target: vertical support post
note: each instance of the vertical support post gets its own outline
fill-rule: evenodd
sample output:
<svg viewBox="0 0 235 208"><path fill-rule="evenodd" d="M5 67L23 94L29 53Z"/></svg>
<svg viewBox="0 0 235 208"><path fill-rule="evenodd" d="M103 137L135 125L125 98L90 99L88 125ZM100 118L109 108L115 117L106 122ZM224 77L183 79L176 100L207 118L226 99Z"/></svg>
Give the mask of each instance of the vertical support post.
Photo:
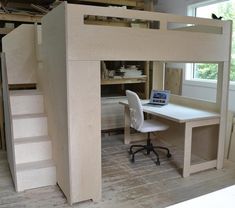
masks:
<svg viewBox="0 0 235 208"><path fill-rule="evenodd" d="M190 174L191 158L191 154L192 138L192 127L190 123L188 122L185 123L185 124L184 147L184 158L183 173L183 177L188 177Z"/></svg>
<svg viewBox="0 0 235 208"><path fill-rule="evenodd" d="M161 62L154 61L153 64L152 83L152 88L154 89L163 90L164 88L165 71L165 64Z"/></svg>
<svg viewBox="0 0 235 208"><path fill-rule="evenodd" d="M230 63L228 62L224 62L219 64L218 75L217 87L217 91L216 104L221 116L220 119L219 134L218 143L217 162L217 169L219 169L223 168L224 153L226 132L227 113L228 109L228 97L229 79Z"/></svg>
<svg viewBox="0 0 235 208"><path fill-rule="evenodd" d="M149 99L149 89L150 79L149 81L150 76L149 71L150 67L150 63L151 62L147 61L145 63L145 70L144 68L145 72L146 76L147 76L147 80L145 84L145 98L143 99Z"/></svg>
<svg viewBox="0 0 235 208"><path fill-rule="evenodd" d="M100 80L100 61L68 61L67 83L68 86L67 95L68 102L69 144L70 178L71 182L71 199L72 203L91 199L98 202L101 198L102 188L101 163L101 103Z"/></svg>
<svg viewBox="0 0 235 208"><path fill-rule="evenodd" d="M217 108L219 109L221 117L220 119L219 136L218 144L217 161L217 169L219 169L223 168L224 153L225 149L226 125L227 120L228 104L228 99L229 85L230 77L229 79L230 71L231 53L232 33L232 21L227 21L227 23L223 28L223 33L228 35L226 40L227 40L224 44L228 45L227 46L228 55L228 59L223 62L219 63L219 67L217 89L217 95L216 100Z"/></svg>
<svg viewBox="0 0 235 208"><path fill-rule="evenodd" d="M125 111L124 116L125 114L124 121L124 144L130 144L131 140L130 135L130 115L129 108L130 107L126 106L124 107Z"/></svg>

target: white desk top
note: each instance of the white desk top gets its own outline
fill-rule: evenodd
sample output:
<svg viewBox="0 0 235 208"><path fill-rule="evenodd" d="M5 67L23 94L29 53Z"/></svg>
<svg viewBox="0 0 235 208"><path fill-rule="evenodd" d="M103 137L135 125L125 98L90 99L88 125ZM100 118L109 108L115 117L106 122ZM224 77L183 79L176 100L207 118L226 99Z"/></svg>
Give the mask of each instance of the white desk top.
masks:
<svg viewBox="0 0 235 208"><path fill-rule="evenodd" d="M235 191L235 185L229 187L204 195L190 200L177 204L167 207L168 208L197 208L202 207L209 208L207 207L216 208L220 208L224 207L229 208L234 208L235 204L234 205Z"/></svg>
<svg viewBox="0 0 235 208"><path fill-rule="evenodd" d="M170 103L164 106L160 106L150 105L146 104L150 101L146 100L142 100L143 107L143 111L150 114L154 115L171 120L176 122L183 123L184 123L188 121L200 120L214 118L219 118L220 116L218 113L206 111L194 108L186 107L187 106L178 105ZM128 101L123 101L119 104L128 105Z"/></svg>

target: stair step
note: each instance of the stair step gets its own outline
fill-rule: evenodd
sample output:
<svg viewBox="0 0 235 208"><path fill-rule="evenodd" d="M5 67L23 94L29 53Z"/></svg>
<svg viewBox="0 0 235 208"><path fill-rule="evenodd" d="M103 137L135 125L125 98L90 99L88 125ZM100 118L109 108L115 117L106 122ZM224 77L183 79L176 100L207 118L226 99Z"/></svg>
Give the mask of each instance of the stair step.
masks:
<svg viewBox="0 0 235 208"><path fill-rule="evenodd" d="M41 92L36 90L19 90L15 91L10 91L10 97L11 111L12 115L32 114L35 114L44 113L44 101L43 96Z"/></svg>
<svg viewBox="0 0 235 208"><path fill-rule="evenodd" d="M21 96L22 95L42 95L42 92L38 90L32 89L28 90L10 90L9 92L11 97L11 95L13 95L17 96L17 95Z"/></svg>
<svg viewBox="0 0 235 208"><path fill-rule="evenodd" d="M29 137L33 137L44 136L48 134L47 123L47 116L44 114L28 114L24 115L16 115L12 116L13 122L13 131L14 139L21 138Z"/></svg>
<svg viewBox="0 0 235 208"><path fill-rule="evenodd" d="M17 182L18 182L17 186L17 190L18 192L23 191L29 189L42 187L56 184L56 168L52 160L46 160L44 161L35 162L29 163L25 163L16 165L17 177Z"/></svg>
<svg viewBox="0 0 235 208"><path fill-rule="evenodd" d="M15 139L15 156L16 164L32 162L40 161L44 160L48 160L52 158L52 147L51 140L46 136L42 137L38 137L22 138Z"/></svg>

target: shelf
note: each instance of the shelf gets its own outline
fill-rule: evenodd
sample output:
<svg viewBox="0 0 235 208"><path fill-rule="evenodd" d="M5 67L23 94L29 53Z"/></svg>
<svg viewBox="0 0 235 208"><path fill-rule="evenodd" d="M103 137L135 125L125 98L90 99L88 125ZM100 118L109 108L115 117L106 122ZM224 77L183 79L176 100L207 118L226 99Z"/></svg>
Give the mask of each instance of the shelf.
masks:
<svg viewBox="0 0 235 208"><path fill-rule="evenodd" d="M127 84L142 83L146 83L147 81L147 77L148 76L144 75L140 77L126 78L125 78L105 79L101 80L101 85L107 85L122 84Z"/></svg>
<svg viewBox="0 0 235 208"><path fill-rule="evenodd" d="M81 2L93 3L97 3L102 4L109 5L126 6L138 9L143 9L144 7L144 1L142 0L82 0Z"/></svg>

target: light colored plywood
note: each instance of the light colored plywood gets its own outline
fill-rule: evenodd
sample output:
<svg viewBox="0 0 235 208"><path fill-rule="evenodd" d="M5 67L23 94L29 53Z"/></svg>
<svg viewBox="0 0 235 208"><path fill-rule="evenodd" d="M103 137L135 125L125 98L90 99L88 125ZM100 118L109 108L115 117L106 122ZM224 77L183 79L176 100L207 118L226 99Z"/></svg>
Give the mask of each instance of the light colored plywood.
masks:
<svg viewBox="0 0 235 208"><path fill-rule="evenodd" d="M9 33L14 29L11 28L0 28L0 33L1 35L5 35Z"/></svg>
<svg viewBox="0 0 235 208"><path fill-rule="evenodd" d="M221 118L220 116L219 136L218 147L217 164L217 168L219 169L223 168L223 164L225 148L225 144L226 128L227 122L228 102L228 97L229 81L229 77L230 71L226 69L230 69L230 61L226 61L224 63L219 64L219 70L218 75L219 75L217 83L217 98L216 102L220 110ZM230 60L230 56L229 59Z"/></svg>
<svg viewBox="0 0 235 208"><path fill-rule="evenodd" d="M0 138L1 136L0 143L0 149L2 150L6 150L6 144L4 132L4 117L3 102L3 94L1 90L0 95ZM1 84L2 86L2 83Z"/></svg>
<svg viewBox="0 0 235 208"><path fill-rule="evenodd" d="M13 121L13 135L14 139L27 137L42 136L43 136L47 135L48 131L47 124L47 116L44 114L31 114L27 115L16 115L12 117ZM27 126L27 131L25 131L25 127Z"/></svg>
<svg viewBox="0 0 235 208"><path fill-rule="evenodd" d="M101 97L101 130L106 130L119 128L123 128L124 126L124 107L119 104L119 102L126 99L127 98L120 97L108 98L103 97L102 99Z"/></svg>
<svg viewBox="0 0 235 208"><path fill-rule="evenodd" d="M45 186L55 185L56 183L56 168L52 160L43 160L45 161L40 161L32 163L25 163L17 165L17 172L18 186L18 190L16 191L24 191L28 189L32 189Z"/></svg>
<svg viewBox="0 0 235 208"><path fill-rule="evenodd" d="M165 64L163 62L159 62L155 61L153 63L153 67L152 84L152 88L155 89L162 90L164 89L164 85L165 77L164 79L165 73Z"/></svg>
<svg viewBox="0 0 235 208"><path fill-rule="evenodd" d="M219 112L219 109L216 103L211 102L202 100L195 99L181 96L171 94L170 97L170 102L174 103L178 105L188 106L189 107L205 110L213 112Z"/></svg>
<svg viewBox="0 0 235 208"><path fill-rule="evenodd" d="M212 168L212 165L216 166L217 161L215 162L208 161L207 163L199 164L196 165L191 163L191 158L193 147L192 142L195 137L200 139L200 143L203 138L203 146L193 145L198 147L194 148L194 152L196 148L196 154L203 155L203 158L208 157L205 159L214 160L214 158L210 155L213 155L213 150L214 145L208 147L207 143L209 138L210 140L213 135L212 132L208 133L208 131L204 132L205 138L199 137L202 135L193 135L195 128L216 125L218 125L220 121L220 117L219 114L203 111L196 109L180 106L175 105L170 103L162 107L150 106L143 104L143 111L151 115L154 115L156 119L160 118L183 124L184 124L184 136L181 135L182 140L184 141L184 156L183 173L183 177L188 177L192 173ZM130 132L130 122L128 105L127 100L123 102L119 102L125 106L125 127L124 142L128 144L132 142L140 140L139 134L137 138L133 137ZM178 135L171 129L171 133L178 139L180 138L180 135ZM211 144L217 144L215 137L212 138L215 140ZM214 157L216 157L216 153L214 153Z"/></svg>
<svg viewBox="0 0 235 208"><path fill-rule="evenodd" d="M42 17L41 15L33 15L21 14L13 13L15 14L11 13L0 13L0 20L3 21L12 21L19 22L17 21L22 22L29 22L33 23L36 22L40 22Z"/></svg>
<svg viewBox="0 0 235 208"><path fill-rule="evenodd" d="M228 60L229 52L229 40L227 42L228 32L225 28L230 26L230 21L222 23L214 20L199 19L191 17L181 17L173 15L149 12L125 10L123 10L112 8L90 7L78 5L68 5L68 49L68 58L72 60L124 60L142 60L187 61L219 61ZM136 28L112 27L93 25L84 25L83 20L85 15L111 16L113 17L141 19L160 21L160 29L156 30ZM225 33L221 34L212 34L196 32L197 33L190 32L167 30L166 26L167 22L208 25L223 27ZM193 48L193 50L188 50L188 48ZM216 53L211 53L211 51L216 51ZM183 53L183 51L187 51L187 53Z"/></svg>
<svg viewBox="0 0 235 208"><path fill-rule="evenodd" d="M101 111L100 88L100 62L98 61L91 62L83 61L70 61L68 64L68 111L69 133L69 153L71 168L70 176L71 184L71 199L72 203L91 199L96 201L101 199L101 121Z"/></svg>
<svg viewBox="0 0 235 208"><path fill-rule="evenodd" d="M13 181L15 185L16 191L18 188L17 183L16 170L15 153L14 149L13 130L12 125L13 127L12 120L10 104L9 95L7 72L5 54L3 53L1 53L1 64L2 88L3 96L5 99L3 100L4 114L4 126L5 136L7 151L7 157Z"/></svg>
<svg viewBox="0 0 235 208"><path fill-rule="evenodd" d="M165 73L165 85L164 89L167 90L168 90L172 93L170 94L181 95L182 85L182 69L170 68L166 68Z"/></svg>
<svg viewBox="0 0 235 208"><path fill-rule="evenodd" d="M6 55L6 60L8 76L8 84L19 84L32 83L36 83L36 71L37 65L36 58L36 54L34 46L35 39L34 30L34 25L21 25L13 31L3 38L2 44L3 50Z"/></svg>
<svg viewBox="0 0 235 208"><path fill-rule="evenodd" d="M126 84L141 83L146 83L147 81L147 76L145 75L140 76L142 77L129 78L125 78L109 79L105 79L101 80L101 84L104 85L122 84Z"/></svg>
<svg viewBox="0 0 235 208"><path fill-rule="evenodd" d="M44 102L43 95L39 92L35 90L18 90L16 91L11 91L10 96L10 101L11 105L12 115L33 114L40 114L44 113Z"/></svg>
<svg viewBox="0 0 235 208"><path fill-rule="evenodd" d="M184 154L183 177L188 177L190 174L191 157L192 143L192 127L190 122L189 122L185 124L185 131L184 148Z"/></svg>
<svg viewBox="0 0 235 208"><path fill-rule="evenodd" d="M227 118L227 125L226 132L225 147L225 158L228 159L229 155L229 151L231 143L231 139L233 127L233 122L234 112L228 111Z"/></svg>
<svg viewBox="0 0 235 208"><path fill-rule="evenodd" d="M230 144L229 153L228 159L234 162L235 160L235 119L233 119L233 125L231 135L231 140Z"/></svg>
<svg viewBox="0 0 235 208"><path fill-rule="evenodd" d="M58 134L60 144L56 147L63 145L65 150L61 155L65 156L59 163L61 167L68 168L69 175L63 173L64 179L67 183L67 193L70 203L72 203L91 198L95 200L99 199L101 186L99 175L100 154L98 128L100 131L100 108L96 108L100 103L99 93L94 95L94 91L99 90L100 75L92 76L100 72L99 66L96 71L94 70L101 60L150 60L192 62L223 62L225 74L222 78L223 83L226 79L229 67L228 63L230 54L230 31L231 23L229 22L201 19L190 17L181 17L173 15L124 10L112 8L91 7L78 5L68 5L64 3L52 13L47 16L48 20L46 27L46 40L43 44L48 45L47 50L42 50L45 54L45 68L49 69L52 68L53 76L47 76L47 82L50 83L49 88L52 92L50 100L53 105L57 103L60 107L55 110L51 107L49 110L59 114L60 116L52 114L57 123L55 129L61 133L58 123L63 118L62 124L64 124L63 136L67 139L66 133L69 131L68 142L65 142ZM84 25L84 15L107 16L121 18L140 19L144 19L156 21L160 21L160 29L156 30L137 28L132 28L114 27L95 25ZM209 118L213 114L217 124L219 115L218 112L224 114L226 107L226 99L221 103L198 102L196 100L183 98L182 99L172 96L172 100L176 103L183 104L199 109L196 114L204 109L208 111ZM190 24L195 24L222 27L224 33L218 34L203 33L203 31L191 32L167 30L167 24L171 22ZM220 126L219 141L218 168L221 168L222 161L221 155L224 144L222 138L225 133L224 126ZM94 152L91 158L86 151L87 146L82 149L85 139ZM74 166L76 159L78 162L78 167L88 170L85 174L82 169L78 170ZM196 119L195 127L206 124ZM84 168L84 161L89 161L94 167L88 165ZM221 96L226 89L226 85L219 92ZM94 127L94 118L97 119L98 127ZM89 108L91 112L80 109L85 107ZM66 57L64 57L58 50L62 50ZM98 180L92 186L90 181ZM81 68L86 69L86 72L80 72ZM91 92L90 86L96 86ZM93 78L92 82L88 83L91 77ZM92 146L92 143L96 144L97 148ZM224 122L224 117L222 116L221 122ZM89 127L95 131L88 131ZM73 75L84 75L84 77L76 76ZM195 167L201 170L202 166ZM75 96L77 95L82 97L80 99ZM91 103L93 103L93 107L91 110ZM68 122L66 116L68 111ZM68 74L63 71L68 70ZM60 96L56 95L60 91ZM69 158L65 155L69 153ZM66 166L66 161L70 164ZM60 81L61 86L57 85ZM62 18L65 14L65 20ZM68 99L68 108L66 101ZM207 167L212 165L208 163ZM94 103L97 104L94 108ZM67 25L63 23L66 21ZM194 50L187 50L190 48ZM177 117L175 121L179 120ZM92 119L89 118L90 114ZM188 121L187 119L182 122Z"/></svg>
<svg viewBox="0 0 235 208"><path fill-rule="evenodd" d="M180 123L184 123L190 121L199 121L203 124L203 120L212 119L218 119L220 118L220 114L213 112L199 109L171 103L166 104L168 105L160 106L155 107L157 106L148 105L149 100L143 100L141 101L143 108L143 112L149 113L153 115L167 119ZM128 102L127 100L125 101L121 101L120 104L121 104L128 107ZM209 121L205 122L208 123L208 122Z"/></svg>
<svg viewBox="0 0 235 208"><path fill-rule="evenodd" d="M32 138L27 138L19 139L15 141L15 148L16 160L16 164L29 163L31 163L46 160L50 160L52 157L52 150L51 141L47 138L49 137L36 137Z"/></svg>
<svg viewBox="0 0 235 208"><path fill-rule="evenodd" d="M38 74L39 86L45 96L45 105L48 118L48 125L49 135L52 140L53 150L53 158L56 164L57 176L57 180L58 184L66 196L69 202L71 202L71 192L70 188L71 184L70 177L69 145L68 132L68 120L67 97L67 75L66 50L65 35L66 37L65 8L63 4L44 16L42 23L42 45L43 63L39 63L37 74Z"/></svg>
<svg viewBox="0 0 235 208"><path fill-rule="evenodd" d="M192 153L199 156L204 159L207 160L212 160L216 158L217 157L218 139L219 125L208 125L210 126L206 126L198 127L193 129L192 149Z"/></svg>

